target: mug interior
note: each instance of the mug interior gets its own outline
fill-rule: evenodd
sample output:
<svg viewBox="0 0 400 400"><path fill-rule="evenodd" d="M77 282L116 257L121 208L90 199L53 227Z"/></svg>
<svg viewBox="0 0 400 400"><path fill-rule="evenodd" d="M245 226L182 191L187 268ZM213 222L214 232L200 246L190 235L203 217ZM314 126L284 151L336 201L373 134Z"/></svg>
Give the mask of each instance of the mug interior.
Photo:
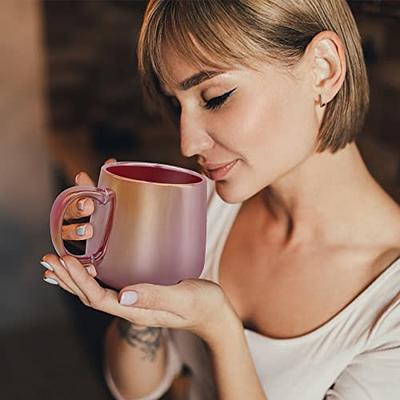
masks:
<svg viewBox="0 0 400 400"><path fill-rule="evenodd" d="M105 168L107 171L111 173L125 178L149 182L173 184L190 184L202 182L202 179L195 175L181 171L155 165L144 166L142 165L116 165Z"/></svg>

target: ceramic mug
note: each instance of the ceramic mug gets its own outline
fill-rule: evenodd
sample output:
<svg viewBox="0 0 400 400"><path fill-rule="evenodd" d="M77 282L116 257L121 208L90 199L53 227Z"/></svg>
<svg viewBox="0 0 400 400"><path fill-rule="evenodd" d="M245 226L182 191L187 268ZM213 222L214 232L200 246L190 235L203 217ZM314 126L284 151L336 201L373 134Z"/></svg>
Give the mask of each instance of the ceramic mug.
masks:
<svg viewBox="0 0 400 400"><path fill-rule="evenodd" d="M102 166L97 187L85 186L76 186L66 189L58 195L53 204L50 215L50 234L55 249L59 256L72 255L85 265L92 263L96 268L98 279L113 288L118 290L125 286L137 283L172 284L187 278L199 278L204 267L206 238L207 188L204 176L191 170L169 165L144 162L114 162ZM95 210L89 219L93 227L93 237L86 242L85 254L77 255L70 253L65 247L62 237L62 228L65 211L71 203L82 198L91 198L95 204Z"/></svg>

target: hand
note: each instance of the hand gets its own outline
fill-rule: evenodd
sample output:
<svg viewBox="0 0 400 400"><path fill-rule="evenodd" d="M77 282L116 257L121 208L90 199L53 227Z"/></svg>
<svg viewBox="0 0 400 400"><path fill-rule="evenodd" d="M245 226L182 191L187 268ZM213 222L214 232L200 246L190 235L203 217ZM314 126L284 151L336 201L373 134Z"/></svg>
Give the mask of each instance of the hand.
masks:
<svg viewBox="0 0 400 400"><path fill-rule="evenodd" d="M42 260L51 265L55 271L46 270L45 276L56 280L62 288L78 296L82 302L87 306L127 320L138 325L150 327L156 327L177 328L191 331L210 343L216 338L224 335L231 326L239 326L240 321L220 286L213 282L201 279L188 279L171 286L156 285L143 283L127 286L119 292L101 287L93 277L74 256L66 256L59 258L53 254L46 254Z"/></svg>
<svg viewBox="0 0 400 400"><path fill-rule="evenodd" d="M92 199L88 198L82 198L73 202L66 210L64 216L64 220L68 222L72 222L75 220L92 215L94 211L94 203ZM62 225L62 240L75 240L80 241L90 239L93 235L93 226L89 223L71 223L68 225ZM79 289L72 281L68 285L57 281L49 275L44 274L44 279L49 283L63 285L62 288L73 294L79 293ZM79 186L96 186L93 180L84 172L79 172L75 178L75 183ZM97 274L94 266L90 265L86 267L88 273L95 277ZM54 268L43 260L42 260L41 264L51 271ZM117 161L113 158L108 158L104 164L108 164Z"/></svg>
<svg viewBox="0 0 400 400"><path fill-rule="evenodd" d="M80 241L90 239L93 235L93 226L89 223L73 223L68 225L63 225L62 230L62 236L63 240L75 240ZM64 218L67 221L75 220L81 218L90 216L94 211L94 203L92 199L88 198L84 198L73 202L66 210ZM96 186L92 179L84 172L80 172L75 178L75 183L79 186L85 185L88 186ZM106 160L104 164L108 164L117 161L111 157L110 159Z"/></svg>

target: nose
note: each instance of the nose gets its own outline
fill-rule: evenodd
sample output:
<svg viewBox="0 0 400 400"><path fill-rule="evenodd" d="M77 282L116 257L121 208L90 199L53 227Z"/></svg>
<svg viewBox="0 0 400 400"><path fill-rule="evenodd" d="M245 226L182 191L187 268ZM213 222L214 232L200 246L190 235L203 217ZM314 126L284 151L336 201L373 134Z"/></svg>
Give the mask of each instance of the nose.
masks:
<svg viewBox="0 0 400 400"><path fill-rule="evenodd" d="M207 130L202 122L199 118L192 114L186 113L182 110L181 114L180 123L180 144L181 152L184 157L191 157L197 154L203 154L213 146L214 142L207 132Z"/></svg>

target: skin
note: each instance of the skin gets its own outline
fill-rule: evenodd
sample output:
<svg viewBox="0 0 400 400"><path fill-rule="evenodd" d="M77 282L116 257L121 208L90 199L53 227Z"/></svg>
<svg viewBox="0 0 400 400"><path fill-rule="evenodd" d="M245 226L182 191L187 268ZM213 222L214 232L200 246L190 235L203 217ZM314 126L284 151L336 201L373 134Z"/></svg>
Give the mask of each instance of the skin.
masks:
<svg viewBox="0 0 400 400"><path fill-rule="evenodd" d="M125 338L125 339L131 346L135 347L139 347L144 354L144 358L153 361L155 358L156 353L160 346L161 340L161 330L157 328L139 327L130 323L129 321L122 319L117 319L117 325L120 336Z"/></svg>
<svg viewBox="0 0 400 400"><path fill-rule="evenodd" d="M369 244L372 239L376 240L376 221L384 221L398 233L399 219L399 209L395 202L382 190L368 171L355 142L334 154L327 151L320 153L315 152L317 134L326 108L320 108L319 95L326 104L333 99L343 84L346 68L343 46L337 35L332 32L322 32L313 39L301 61L290 71L267 64L261 65L261 72L240 67L230 70L186 91L180 89L178 83L195 73L196 69L187 64L168 47L165 52L166 68L175 79L164 86L165 92L174 97L173 101L180 103L181 110L180 121L181 151L184 156L191 157L197 155L199 162L221 163L240 160L225 179L216 182L216 189L221 198L228 203L244 202L254 196L259 197L264 204L259 215L266 221L258 235L280 242L283 250L315 243L337 243L354 242L354 237L360 238L360 243ZM213 111L205 109L201 103L237 88L220 109ZM393 233L389 228L388 234L383 233L381 243L385 244ZM385 213L377 209L377 205L386 207ZM363 196L363 201L360 205L360 192Z"/></svg>
<svg viewBox="0 0 400 400"><path fill-rule="evenodd" d="M95 279L97 273L93 265L84 267L75 257L69 256L60 257L50 253L43 256L42 260L52 267L53 271L46 269L42 277L54 279L59 286L72 294L77 295L86 306L111 314L135 325L130 331L124 323L118 323L119 334L134 346L139 345L142 349L145 357L150 360L149 354L159 347L159 337L152 328L166 327L190 330L211 344L213 336L218 336L222 329L231 324L235 326L239 323L237 316L219 285L207 280L197 279L189 279L182 281L175 285L165 286L149 284L138 284L125 287L119 292L101 287ZM86 199L83 210L78 209L78 203L73 203L66 212L69 219L81 218L93 214L94 205L91 199ZM85 235L81 236L76 233L76 229L83 224L72 224L64 227L63 239L83 240L90 239L94 228L88 223ZM135 290L139 298L133 307L119 304L123 291ZM77 185L84 185L95 186L95 184L85 172L80 172L75 179ZM146 338L146 343L138 333L145 327L149 327ZM223 317L215 316L215 305L221 307ZM108 159L105 164L115 161L115 159Z"/></svg>
<svg viewBox="0 0 400 400"><path fill-rule="evenodd" d="M400 214L398 206L379 186L369 173L354 142L334 154L328 152L316 153L316 139L325 109L320 107L319 96L327 103L333 99L343 83L346 69L342 43L333 32L322 32L313 39L300 62L290 72L276 66L262 63L257 71L237 66L186 90L180 88L179 83L198 71L167 47L164 56L165 64L173 79L164 85L164 89L181 108L180 121L181 153L187 157L197 156L200 163L206 162L221 163L239 160L224 180L216 182L216 189L221 198L228 203L244 202L250 199L257 199L258 230L257 241L269 240L276 244L282 254L308 247L350 243L354 246L368 246L373 242L377 247L384 249L400 238ZM209 344L214 362L214 371L221 399L266 399L258 380L243 334L242 322L221 286L206 280L196 279L183 281L177 285L163 286L145 284L133 285L118 292L101 288L94 278L95 271L86 271L74 257L66 256L61 261L55 254L47 254L42 259L54 267L55 271L46 271L44 275L55 279L62 288L78 296L85 305L104 311L140 326L178 328L187 329L200 336ZM120 293L133 288L139 293L138 302L133 306L119 305ZM234 90L219 110L207 110L204 102ZM68 211L68 217L91 215L94 206L89 200L81 212L75 203ZM78 240L90 238L92 230L88 228L84 236L76 236L76 224L64 228L63 237ZM77 184L94 184L84 172L77 178ZM377 236L377 220L385 227ZM231 376L241 376L233 383ZM243 363L235 362L239 356ZM229 331L229 341L225 335Z"/></svg>

